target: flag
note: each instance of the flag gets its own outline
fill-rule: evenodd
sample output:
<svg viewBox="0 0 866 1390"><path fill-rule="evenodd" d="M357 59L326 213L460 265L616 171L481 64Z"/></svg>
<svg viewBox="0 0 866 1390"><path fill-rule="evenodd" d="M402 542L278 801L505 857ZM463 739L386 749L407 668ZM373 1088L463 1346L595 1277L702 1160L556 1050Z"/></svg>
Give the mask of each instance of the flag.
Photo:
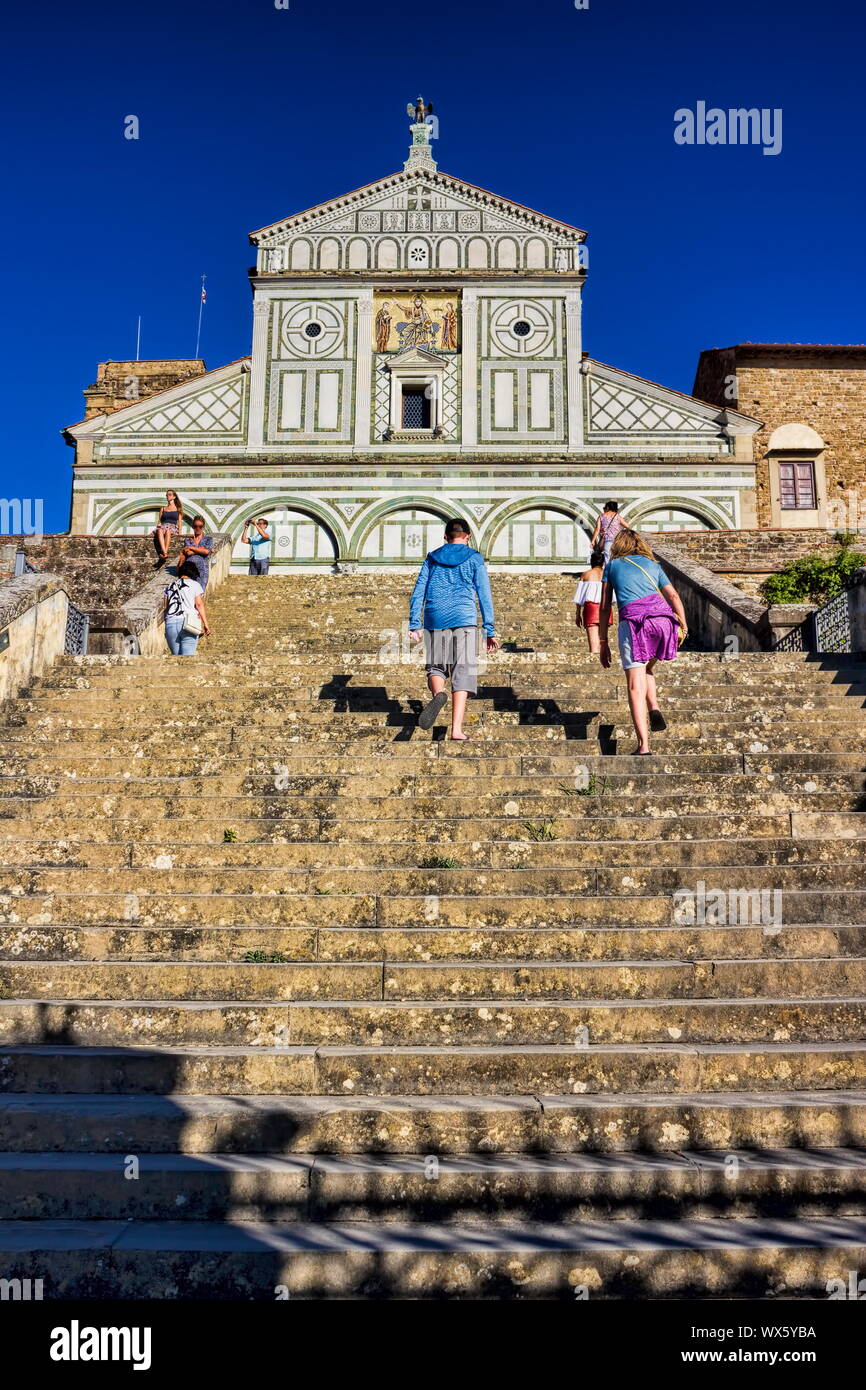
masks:
<svg viewBox="0 0 866 1390"><path fill-rule="evenodd" d="M206 289L203 284L201 292L201 303L204 304L207 302L207 293Z"/></svg>

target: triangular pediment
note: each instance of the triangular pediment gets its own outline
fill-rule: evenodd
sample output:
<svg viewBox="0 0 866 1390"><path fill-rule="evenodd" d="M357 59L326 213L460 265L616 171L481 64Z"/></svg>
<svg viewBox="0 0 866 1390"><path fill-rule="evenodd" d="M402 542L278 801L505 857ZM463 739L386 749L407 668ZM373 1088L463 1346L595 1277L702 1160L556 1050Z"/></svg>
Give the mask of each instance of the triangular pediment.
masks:
<svg viewBox="0 0 866 1390"><path fill-rule="evenodd" d="M678 438L716 438L732 433L751 433L759 428L759 422L737 412L709 404L623 371L586 358L583 369L588 381L587 400L588 430L590 438L613 438L643 436Z"/></svg>
<svg viewBox="0 0 866 1390"><path fill-rule="evenodd" d="M449 365L446 359L435 353L422 348L411 347L390 357L387 364L390 369L398 368L403 369L411 367L436 367L443 370Z"/></svg>
<svg viewBox="0 0 866 1390"><path fill-rule="evenodd" d="M266 249L279 246L299 234L318 234L328 232L426 231L433 232L484 230L554 235L560 244L584 241L586 232L440 171L426 169L400 172L374 183L254 231L250 235L251 244Z"/></svg>
<svg viewBox="0 0 866 1390"><path fill-rule="evenodd" d="M77 440L111 437L117 440L144 441L165 439L195 441L214 438L230 442L242 442L245 437L249 379L249 359L242 359L224 367L199 375L160 392L142 397L119 409L97 415L86 421L68 428L67 433Z"/></svg>

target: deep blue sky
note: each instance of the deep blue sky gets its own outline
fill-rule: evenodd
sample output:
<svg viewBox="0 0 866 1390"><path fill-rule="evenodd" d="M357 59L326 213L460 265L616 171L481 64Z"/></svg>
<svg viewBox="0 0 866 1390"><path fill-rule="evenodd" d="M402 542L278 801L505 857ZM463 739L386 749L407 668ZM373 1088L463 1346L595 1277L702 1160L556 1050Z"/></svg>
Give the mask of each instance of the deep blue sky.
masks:
<svg viewBox="0 0 866 1390"><path fill-rule="evenodd" d="M590 253L584 345L595 357L688 392L700 348L744 340L858 342L866 339L864 289L864 11L861 0L591 0L588 12L566 0L439 0L428 6L401 0L291 0L287 11L266 0L156 0L141 4L47 2L6 8L0 89L3 134L2 283L3 496L45 497L47 530L67 527L71 453L57 432L83 415L81 389L95 378L98 360L133 356L137 314L143 315L142 357L192 356L200 276L209 276L202 352L211 368L250 351L249 231L401 168L409 138L405 104L419 92L434 103L442 125L434 151L442 169L589 230ZM674 111L703 99L710 106L782 107L784 145L776 158L754 147L679 147L673 141ZM125 141L122 121L132 113L140 118L141 139Z"/></svg>

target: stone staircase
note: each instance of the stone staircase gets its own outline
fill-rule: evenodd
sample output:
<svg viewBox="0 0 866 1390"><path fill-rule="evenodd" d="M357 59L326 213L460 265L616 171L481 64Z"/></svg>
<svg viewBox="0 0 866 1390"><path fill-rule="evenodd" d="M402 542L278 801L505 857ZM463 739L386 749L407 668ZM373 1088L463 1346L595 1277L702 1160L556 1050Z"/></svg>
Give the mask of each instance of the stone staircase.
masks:
<svg viewBox="0 0 866 1390"><path fill-rule="evenodd" d="M4 712L0 818L0 1277L44 1278L47 1297L272 1299L276 1296L402 1298L826 1297L827 1281L866 1271L866 895L863 871L866 668L845 658L685 653L662 679L669 731L655 738L653 759L635 760L620 668L603 674L572 625L571 577L493 576L504 649L487 664L464 746L414 728L426 687L417 657L405 660L401 632L410 580L391 575L297 576L284 580L229 579L209 603L214 636L195 659L70 658Z"/></svg>

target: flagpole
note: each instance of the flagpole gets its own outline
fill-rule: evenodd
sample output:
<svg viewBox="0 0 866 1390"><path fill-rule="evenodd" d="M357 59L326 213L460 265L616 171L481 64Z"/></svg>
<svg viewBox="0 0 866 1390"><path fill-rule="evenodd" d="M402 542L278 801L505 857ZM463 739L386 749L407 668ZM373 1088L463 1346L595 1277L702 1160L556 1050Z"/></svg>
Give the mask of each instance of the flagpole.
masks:
<svg viewBox="0 0 866 1390"><path fill-rule="evenodd" d="M141 328L141 314L138 317L136 350L136 361L140 361L140 350Z"/></svg>
<svg viewBox="0 0 866 1390"><path fill-rule="evenodd" d="M201 275L201 291L199 305L198 323L196 345L194 357L198 359L199 355L203 310L206 296L205 285L206 275Z"/></svg>

